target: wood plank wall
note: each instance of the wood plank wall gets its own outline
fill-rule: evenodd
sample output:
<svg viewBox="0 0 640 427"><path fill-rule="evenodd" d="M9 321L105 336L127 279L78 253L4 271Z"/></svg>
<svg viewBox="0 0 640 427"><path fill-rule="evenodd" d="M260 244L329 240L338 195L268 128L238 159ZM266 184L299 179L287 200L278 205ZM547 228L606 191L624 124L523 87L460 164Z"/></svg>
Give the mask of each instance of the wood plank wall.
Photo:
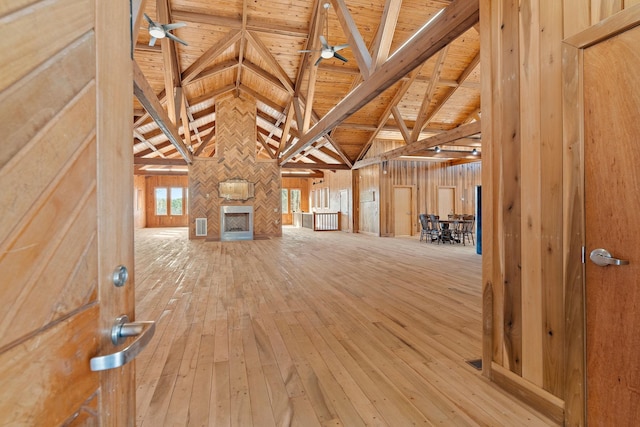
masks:
<svg viewBox="0 0 640 427"><path fill-rule="evenodd" d="M416 216L421 213L435 213L437 208L438 187L454 187L456 196L454 213L463 214L475 214L475 194L476 186L481 185L481 163L477 162L461 164L456 164L435 162L394 160L383 164L383 169L381 177L381 209L385 214L381 219L381 235L394 235L394 228L392 211L394 186L412 186L416 188L416 203L417 209L415 221L415 232L419 232L419 223Z"/></svg>
<svg viewBox="0 0 640 427"><path fill-rule="evenodd" d="M133 179L134 187L133 191L134 195L134 209L133 213L134 217L134 228L145 228L147 224L146 213L147 213L146 202L146 192L145 177L141 175L134 175L134 181Z"/></svg>
<svg viewBox="0 0 640 427"><path fill-rule="evenodd" d="M156 187L164 187L168 189L172 187L177 187L188 188L189 183L188 176L176 175L170 176L156 175L145 177L145 195L146 227L183 227L188 226L189 222L188 209L187 211L188 197L184 204L184 215L165 215L159 216L155 214L155 199L154 192Z"/></svg>
<svg viewBox="0 0 640 427"><path fill-rule="evenodd" d="M563 249L569 242L563 242L563 231L570 228L569 219L563 220L563 146L561 41L638 1L606 0L566 0L560 1L528 0L517 3L510 0L492 0L480 3L481 46L483 70L482 90L483 144L483 226L484 364L484 373L512 393L518 394L548 414L570 425L584 425L584 384L583 348L567 347L566 322L583 323L582 319L566 319L565 299L575 306L581 306L583 295L565 287L563 272ZM578 369L583 375L566 375L567 363L572 363L572 370ZM581 316L578 311L571 316Z"/></svg>

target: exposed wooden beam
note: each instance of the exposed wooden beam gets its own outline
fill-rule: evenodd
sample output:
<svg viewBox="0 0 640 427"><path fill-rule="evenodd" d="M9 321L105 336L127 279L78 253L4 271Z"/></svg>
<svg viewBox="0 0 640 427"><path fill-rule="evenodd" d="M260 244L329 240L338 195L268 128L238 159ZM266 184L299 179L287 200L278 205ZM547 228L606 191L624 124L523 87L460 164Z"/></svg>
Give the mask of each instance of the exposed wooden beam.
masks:
<svg viewBox="0 0 640 427"><path fill-rule="evenodd" d="M377 135L384 126L388 120L389 116L392 112L392 108L396 106L411 86L419 74L420 66L410 72L409 79L403 82L391 101L385 109L383 113L379 118L377 127L374 129L372 134L361 150L356 160L362 159L366 154Z"/></svg>
<svg viewBox="0 0 640 427"><path fill-rule="evenodd" d="M323 172L319 172L313 171L310 173L300 172L296 170L281 170L281 176L284 177L308 178L324 178L324 174Z"/></svg>
<svg viewBox="0 0 640 427"><path fill-rule="evenodd" d="M308 130L310 125L317 78L318 70L317 66L313 66L307 65L306 70L308 71L307 88L307 92L303 120L302 124L298 123L298 127L301 132L304 133ZM314 22L312 26L313 32L310 36L312 49L319 49L319 37L322 27L321 23L322 13L316 13ZM319 3L325 0L317 0L316 10L320 10ZM328 14L328 10L325 10L325 14ZM324 18L328 20L328 15ZM307 56L307 60L309 60L309 56ZM299 85L295 87L298 89Z"/></svg>
<svg viewBox="0 0 640 427"><path fill-rule="evenodd" d="M386 152L380 155L358 161L353 165L353 169L358 169L370 165L397 158L401 156L407 156L424 151L435 146L444 145L458 139L465 138L477 134L481 132L481 122L477 121L469 124L459 126L447 132L406 145Z"/></svg>
<svg viewBox="0 0 640 427"><path fill-rule="evenodd" d="M290 133L291 125L294 114L293 101L289 105L283 128L281 140L278 148L276 152L276 158L279 158L280 154L283 150L286 145Z"/></svg>
<svg viewBox="0 0 640 427"><path fill-rule="evenodd" d="M221 40L215 45L210 48L204 53L182 73L182 84L187 84L192 80L214 59L221 55L226 50L240 39L242 34L241 31L232 30Z"/></svg>
<svg viewBox="0 0 640 427"><path fill-rule="evenodd" d="M296 76L294 92L293 98L298 97L300 94L304 75L310 66L310 52L304 52L301 58ZM309 34L316 34L315 41L312 37L308 37L306 41L304 50L309 50L313 49L317 42L317 32L322 30L317 29L317 24L319 20L320 12L320 1L314 1L314 9L312 14L313 18L311 20L312 26L309 31ZM301 119L298 123L302 123Z"/></svg>
<svg viewBox="0 0 640 427"><path fill-rule="evenodd" d="M373 52L372 56L371 73L387 60L390 50L398 18L401 8L402 0L386 0L380 24L372 47Z"/></svg>
<svg viewBox="0 0 640 427"><path fill-rule="evenodd" d="M271 159L275 159L275 155L270 146L267 142L265 138L260 132L256 132L257 139L266 151Z"/></svg>
<svg viewBox="0 0 640 427"><path fill-rule="evenodd" d="M391 110L392 113L398 125L398 128L405 142L405 144L409 144L411 141L411 136L410 132L403 119L400 111L397 105L394 105Z"/></svg>
<svg viewBox="0 0 640 427"><path fill-rule="evenodd" d="M351 167L353 163L352 161L346 154L342 148L341 144L340 144L336 141L335 141L334 137L328 134L326 136L325 134L325 139L333 146L337 153L340 157L349 167Z"/></svg>
<svg viewBox="0 0 640 427"><path fill-rule="evenodd" d="M440 98L438 102L434 107L429 113L426 118L425 124L423 126L427 125L435 116L457 90L460 87L479 64L480 57L478 52L472 60L468 66L463 71L457 81L460 84L456 87L452 87Z"/></svg>
<svg viewBox="0 0 640 427"><path fill-rule="evenodd" d="M427 123L427 117L433 96L439 80L444 64L448 50L448 46L445 46L438 54L434 67L434 71L433 72L422 102L416 117L413 129L412 128L410 143L417 140L422 129Z"/></svg>
<svg viewBox="0 0 640 427"><path fill-rule="evenodd" d="M141 24L143 21L143 11L145 7L146 0L131 0L131 39L134 45L137 49L137 42L139 31L142 25ZM147 44L144 45L148 46Z"/></svg>
<svg viewBox="0 0 640 427"><path fill-rule="evenodd" d="M227 71L239 66L237 58L232 60L228 60L217 64L209 68L202 71L194 77L187 82L183 81L183 85L186 86L206 78L212 77L225 71Z"/></svg>
<svg viewBox="0 0 640 427"><path fill-rule="evenodd" d="M399 157L399 159L406 160L406 159L411 160L434 159L458 159L481 160L481 153L474 154L470 151L452 150L441 150L437 152L432 150L427 151L419 152L409 155Z"/></svg>
<svg viewBox="0 0 640 427"><path fill-rule="evenodd" d="M163 153L160 151L149 141L139 132L135 129L133 131L134 138L136 138L142 142L143 144L156 153L161 157L165 157Z"/></svg>
<svg viewBox="0 0 640 427"><path fill-rule="evenodd" d="M245 59L241 66L249 70L269 83L273 87L277 88L283 91L288 93L288 90L282 83L279 79L260 67L249 60Z"/></svg>
<svg viewBox="0 0 640 427"><path fill-rule="evenodd" d="M274 57L269 50L260 39L258 35L247 30L245 36L254 49L258 51L265 62L276 72L276 76L289 92L292 97L294 93L294 88L293 84L282 67Z"/></svg>
<svg viewBox="0 0 640 427"><path fill-rule="evenodd" d="M270 99L264 96L256 91L245 85L241 84L240 83L239 90L242 92L246 93L254 98L277 111L282 111L284 108L278 104L277 104Z"/></svg>
<svg viewBox="0 0 640 427"><path fill-rule="evenodd" d="M479 7L478 0L454 0L448 7L419 31L401 47L379 68L363 83L352 91L307 132L283 158L282 163L287 162L306 147L330 131L338 124L357 111L405 75L423 63L429 58L479 21Z"/></svg>
<svg viewBox="0 0 640 427"><path fill-rule="evenodd" d="M178 10L175 7L172 11L175 20L188 22L199 23L236 30L240 30L243 26L242 19L217 16L208 14ZM292 37L303 38L307 38L309 33L309 29L290 26L275 24L271 22L252 19L248 19L246 23L246 30L261 33L275 34Z"/></svg>
<svg viewBox="0 0 640 427"><path fill-rule="evenodd" d="M159 165L166 166L184 166L188 164L184 159L178 158L156 158L134 157L134 165L156 165L161 166Z"/></svg>
<svg viewBox="0 0 640 427"><path fill-rule="evenodd" d="M133 60L134 92L135 95L169 140L188 163L192 163L192 156L190 152L184 144L180 137L178 130L170 120L166 112L163 108L153 90L140 69L137 63Z"/></svg>
<svg viewBox="0 0 640 427"><path fill-rule="evenodd" d="M339 21L344 32L347 37L349 45L358 65L362 77L366 80L371 73L371 56L363 39L354 21L344 0L330 0L332 5L336 12Z"/></svg>
<svg viewBox="0 0 640 427"><path fill-rule="evenodd" d="M196 151L195 150L194 156L199 156L210 142L214 140L216 134L215 133L215 125L211 130L209 134L205 137L200 145Z"/></svg>
<svg viewBox="0 0 640 427"><path fill-rule="evenodd" d="M312 163L296 163L290 162L282 166L282 168L287 169L306 169L329 170L350 170L350 166L343 164L338 164L316 163L318 162Z"/></svg>

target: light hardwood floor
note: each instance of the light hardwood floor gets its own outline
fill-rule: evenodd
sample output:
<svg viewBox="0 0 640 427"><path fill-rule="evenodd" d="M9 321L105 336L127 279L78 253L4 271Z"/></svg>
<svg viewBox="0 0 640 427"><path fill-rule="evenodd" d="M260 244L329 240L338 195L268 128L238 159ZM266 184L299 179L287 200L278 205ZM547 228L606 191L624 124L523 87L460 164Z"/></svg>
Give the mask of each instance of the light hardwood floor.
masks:
<svg viewBox="0 0 640 427"><path fill-rule="evenodd" d="M481 258L472 246L420 243L417 238L380 238L363 235L284 228L282 238L236 242L188 241L186 228L136 230L136 319L157 321L156 337L137 360L137 425L146 427L169 426L398 426L421 425L467 426L542 426L555 424L487 381L465 361L481 357Z"/></svg>

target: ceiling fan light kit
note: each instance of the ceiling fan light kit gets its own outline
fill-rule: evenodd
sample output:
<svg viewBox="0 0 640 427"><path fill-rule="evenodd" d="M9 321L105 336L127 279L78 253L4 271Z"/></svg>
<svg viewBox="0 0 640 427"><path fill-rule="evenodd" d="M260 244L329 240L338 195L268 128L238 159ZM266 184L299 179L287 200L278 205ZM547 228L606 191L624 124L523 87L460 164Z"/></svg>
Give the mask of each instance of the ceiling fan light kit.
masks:
<svg viewBox="0 0 640 427"><path fill-rule="evenodd" d="M154 26L150 26L148 31L151 36L157 39L160 39L165 37L165 31L160 27Z"/></svg>

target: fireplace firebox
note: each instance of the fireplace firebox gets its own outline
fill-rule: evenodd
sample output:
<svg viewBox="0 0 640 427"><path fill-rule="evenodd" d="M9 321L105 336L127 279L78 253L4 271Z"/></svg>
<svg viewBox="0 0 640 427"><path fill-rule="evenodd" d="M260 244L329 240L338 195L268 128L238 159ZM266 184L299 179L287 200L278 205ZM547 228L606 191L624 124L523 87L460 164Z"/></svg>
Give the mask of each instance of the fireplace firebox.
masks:
<svg viewBox="0 0 640 427"><path fill-rule="evenodd" d="M253 206L221 206L220 219L220 237L221 241L246 240L253 240Z"/></svg>

